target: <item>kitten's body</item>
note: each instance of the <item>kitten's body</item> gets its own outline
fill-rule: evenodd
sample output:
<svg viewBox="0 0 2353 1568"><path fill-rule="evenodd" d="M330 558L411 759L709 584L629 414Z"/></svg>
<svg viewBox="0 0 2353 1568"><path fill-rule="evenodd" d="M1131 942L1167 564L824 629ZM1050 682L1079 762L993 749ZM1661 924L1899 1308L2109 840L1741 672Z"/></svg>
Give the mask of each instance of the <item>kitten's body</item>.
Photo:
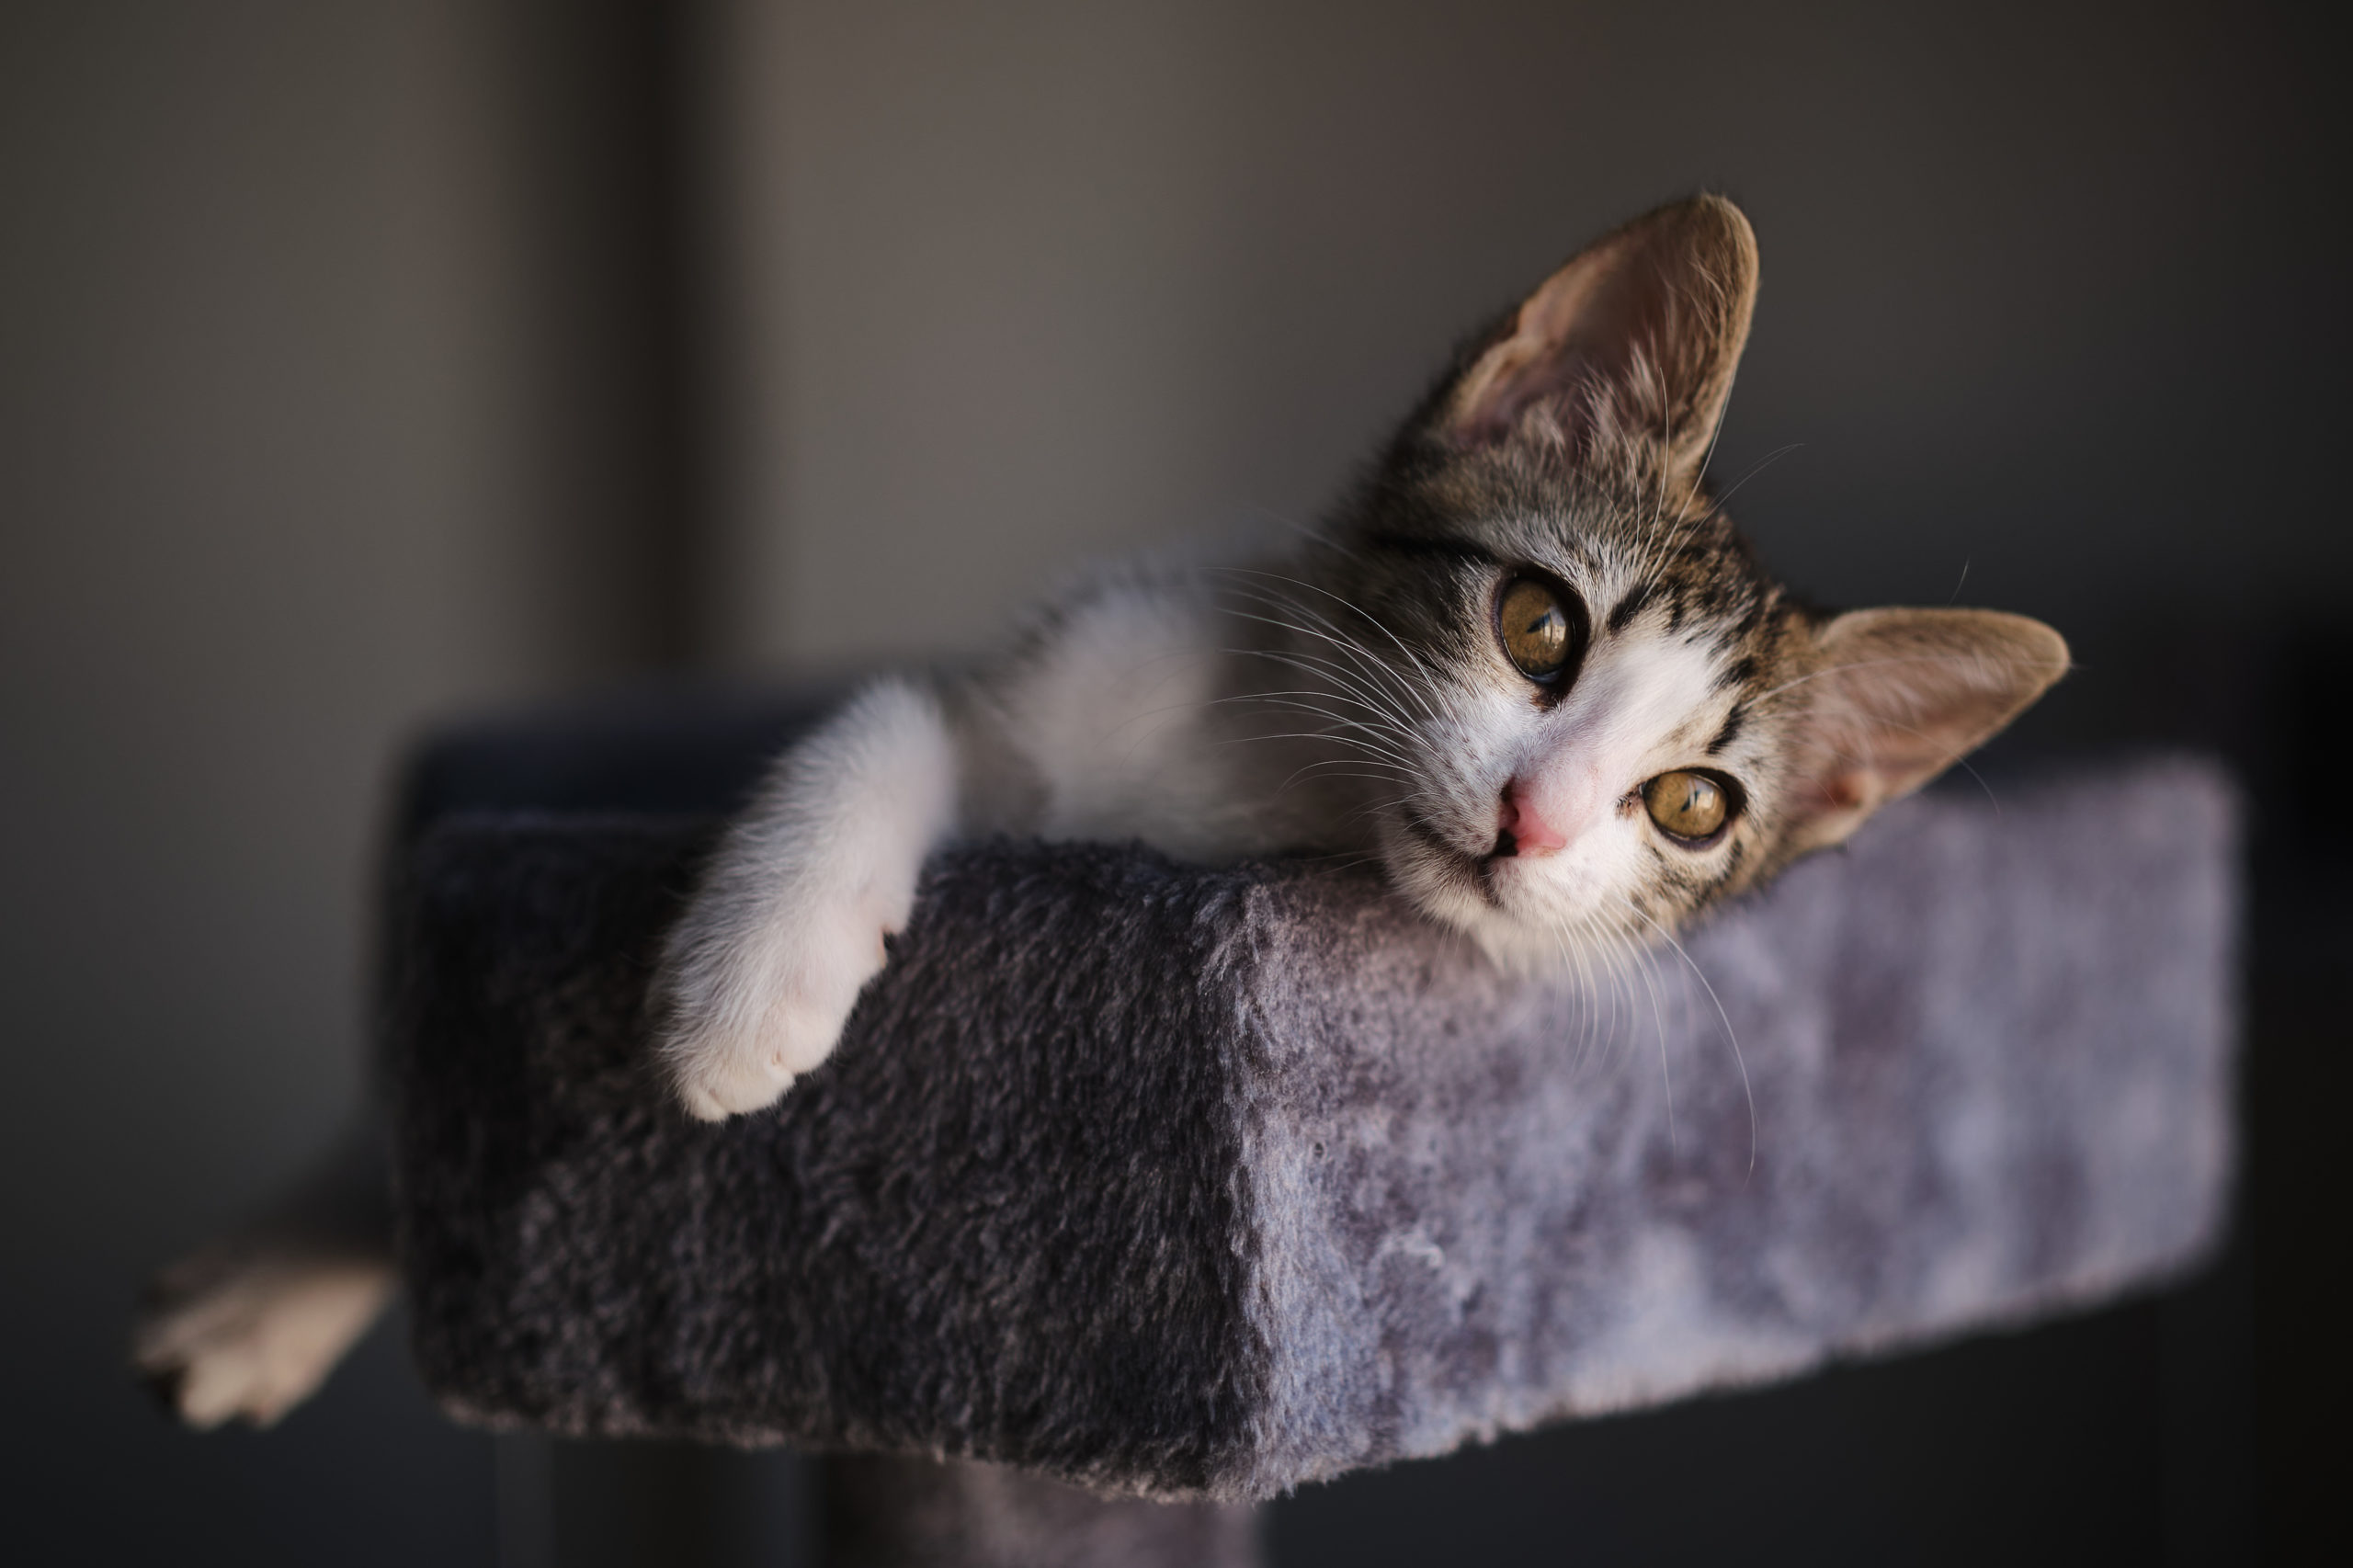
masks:
<svg viewBox="0 0 2353 1568"><path fill-rule="evenodd" d="M663 1061L686 1108L712 1119L766 1108L824 1058L912 905L924 858L957 832L1141 841L1185 859L1302 852L1378 859L1399 894L1515 968L1603 966L1805 852L1840 840L1883 801L1916 787L2013 717L2065 668L2064 644L2037 623L1982 610L1878 610L1825 619L1797 606L1764 574L1703 486L1704 466L1746 331L1755 288L1754 240L1736 209L1706 197L1642 218L1578 256L1469 347L1323 530L1251 562L1132 567L1067 595L1004 653L961 675L878 681L779 762L752 809L730 830L671 941L659 983ZM190 1417L273 1416L290 1386L267 1311L207 1341L200 1293L150 1319L142 1362L178 1382ZM318 1282L287 1292L285 1343L324 1368ZM232 1372L244 1365L278 1369L241 1401Z"/></svg>

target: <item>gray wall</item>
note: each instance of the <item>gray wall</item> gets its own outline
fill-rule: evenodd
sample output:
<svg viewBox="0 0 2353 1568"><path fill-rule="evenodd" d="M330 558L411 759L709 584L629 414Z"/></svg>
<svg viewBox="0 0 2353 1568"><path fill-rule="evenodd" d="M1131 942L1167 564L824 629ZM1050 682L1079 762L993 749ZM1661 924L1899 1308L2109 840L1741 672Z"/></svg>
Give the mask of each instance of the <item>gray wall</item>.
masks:
<svg viewBox="0 0 2353 1568"><path fill-rule="evenodd" d="M0 1097L2 1554L18 1561L143 1561L182 1538L188 1561L488 1561L491 1549L489 1445L440 1425L381 1335L350 1386L270 1437L190 1441L158 1420L121 1367L129 1297L143 1271L253 1203L326 1136L357 1092L370 854L395 750L418 725L452 710L565 688L636 662L622 527L601 498L627 487L629 442L590 395L605 350L577 324L608 284L547 259L585 210L540 166L553 115L517 61L515 16L458 3L63 4L0 8L0 978L9 1089Z"/></svg>
<svg viewBox="0 0 2353 1568"><path fill-rule="evenodd" d="M969 643L1072 560L1188 531L1307 518L1464 329L1608 223L1699 185L1742 199L1761 231L1766 292L1717 469L1731 477L1798 443L1740 492L1738 512L1800 585L1836 601L1970 599L2051 615L2097 666L2134 656L2124 626L2346 619L2353 551L2327 489L2347 340L2338 129L2319 74L2333 57L2285 14L2232 6L1762 8L1473 1L1450 6L709 4L666 32L657 5L432 1L18 4L0 11L0 946L11 1088L0 1100L0 1366L9 1404L0 1494L43 1555L134 1561L176 1538L182 1561L489 1561L497 1528L489 1445L438 1425L381 1335L357 1370L275 1435L188 1440L149 1415L118 1369L125 1299L142 1268L254 1201L326 1133L358 1084L369 858L399 746L432 717L694 663L745 673Z"/></svg>
<svg viewBox="0 0 2353 1568"><path fill-rule="evenodd" d="M1201 528L1307 518L1466 331L1596 233L1667 197L1708 186L1742 199L1760 230L1765 278L1755 338L1715 470L1729 478L1796 444L1740 493L1738 513L1800 585L1836 601L1947 600L1969 567L1964 597L2085 620L2116 604L2170 602L2229 615L2341 606L2353 538L2310 523L2341 401L2324 366L2346 347L2342 184L2315 39L2252 6L1585 5L1022 4L963 9L873 1L733 8L735 271L729 344L739 392L726 496L742 558L719 621L736 657L825 656L969 642L1070 558Z"/></svg>

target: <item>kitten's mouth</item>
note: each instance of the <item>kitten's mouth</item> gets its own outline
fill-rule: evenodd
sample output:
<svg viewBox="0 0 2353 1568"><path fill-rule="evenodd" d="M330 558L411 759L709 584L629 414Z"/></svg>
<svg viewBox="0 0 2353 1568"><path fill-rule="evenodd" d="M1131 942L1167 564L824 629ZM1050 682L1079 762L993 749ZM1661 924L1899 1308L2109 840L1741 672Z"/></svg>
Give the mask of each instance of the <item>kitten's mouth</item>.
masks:
<svg viewBox="0 0 2353 1568"><path fill-rule="evenodd" d="M1472 892L1490 906L1501 910L1503 904L1495 872L1495 861L1517 855L1517 846L1508 832L1500 833L1495 846L1483 856L1465 849L1449 838L1415 808L1408 804L1400 814L1408 835L1435 856L1438 874Z"/></svg>

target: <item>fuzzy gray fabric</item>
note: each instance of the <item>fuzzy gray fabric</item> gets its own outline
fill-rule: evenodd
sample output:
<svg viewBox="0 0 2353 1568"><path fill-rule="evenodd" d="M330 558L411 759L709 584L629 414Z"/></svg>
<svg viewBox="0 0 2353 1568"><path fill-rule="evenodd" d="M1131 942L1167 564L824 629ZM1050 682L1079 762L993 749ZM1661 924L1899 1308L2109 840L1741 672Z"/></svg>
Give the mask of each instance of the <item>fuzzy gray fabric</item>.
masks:
<svg viewBox="0 0 2353 1568"><path fill-rule="evenodd" d="M650 819L472 816L427 830L396 868L390 1019L401 1233L420 1364L449 1410L482 1424L994 1460L1114 1494L1238 1500L1559 1418L1645 1405L2093 1302L2182 1271L2216 1242L2228 1187L2237 859L2231 790L2201 764L2127 764L1982 794L1945 791L1893 806L1845 852L1814 858L1612 985L1516 982L1397 905L1370 874L1288 862L1203 870L1129 847L1000 842L958 847L930 866L915 917L832 1060L770 1113L706 1127L670 1108L647 1071L641 1008L649 966L710 828Z"/></svg>

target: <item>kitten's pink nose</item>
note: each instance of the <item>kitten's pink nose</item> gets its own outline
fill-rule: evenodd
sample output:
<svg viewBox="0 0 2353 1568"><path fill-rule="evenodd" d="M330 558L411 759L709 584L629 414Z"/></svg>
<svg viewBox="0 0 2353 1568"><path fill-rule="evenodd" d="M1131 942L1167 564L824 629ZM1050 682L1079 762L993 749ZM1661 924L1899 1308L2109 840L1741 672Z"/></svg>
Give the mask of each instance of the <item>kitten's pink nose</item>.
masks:
<svg viewBox="0 0 2353 1568"><path fill-rule="evenodd" d="M1500 804L1497 842L1494 852L1498 858L1550 856L1566 846L1567 838L1539 813L1527 781L1515 778L1506 789Z"/></svg>

